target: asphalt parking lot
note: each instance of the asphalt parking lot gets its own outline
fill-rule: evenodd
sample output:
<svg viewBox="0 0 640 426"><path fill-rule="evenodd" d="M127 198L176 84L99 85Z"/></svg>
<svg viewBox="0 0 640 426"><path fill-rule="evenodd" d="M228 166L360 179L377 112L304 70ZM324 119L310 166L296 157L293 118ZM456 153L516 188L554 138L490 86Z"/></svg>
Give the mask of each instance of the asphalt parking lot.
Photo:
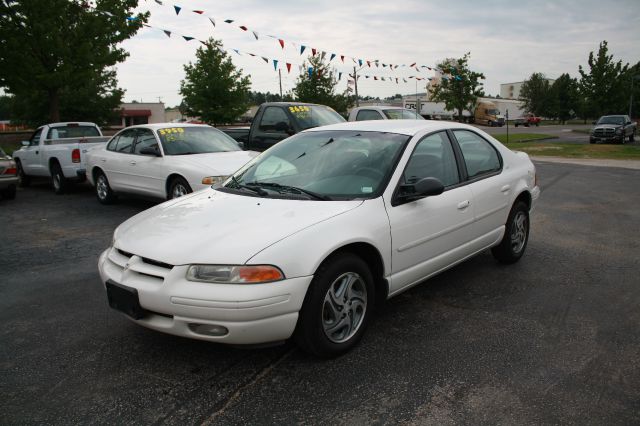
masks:
<svg viewBox="0 0 640 426"><path fill-rule="evenodd" d="M537 163L543 193L532 221L532 234L524 259L512 266L497 265L488 251L391 300L375 318L358 348L336 360L315 360L290 344L264 349L240 349L169 336L139 327L109 308L96 268L97 256L110 243L112 231L123 220L155 203L131 198L112 206L100 206L89 186L79 186L71 193L56 197L45 183L18 191L17 200L0 200L0 424L353 424L640 424L640 282L638 265L640 220L640 170L545 163Z"/></svg>

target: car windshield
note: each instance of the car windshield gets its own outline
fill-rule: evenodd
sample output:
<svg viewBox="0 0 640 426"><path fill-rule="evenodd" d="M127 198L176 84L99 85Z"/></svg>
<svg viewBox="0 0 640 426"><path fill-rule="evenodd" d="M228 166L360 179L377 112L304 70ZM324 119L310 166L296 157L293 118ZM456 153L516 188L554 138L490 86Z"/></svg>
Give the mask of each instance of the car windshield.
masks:
<svg viewBox="0 0 640 426"><path fill-rule="evenodd" d="M500 111L497 109L489 109L487 112L488 115L496 115L496 116L500 114Z"/></svg>
<svg viewBox="0 0 640 426"><path fill-rule="evenodd" d="M346 120L335 111L329 107L322 105L290 105L288 108L291 113L295 118L299 125L301 130L344 122Z"/></svg>
<svg viewBox="0 0 640 426"><path fill-rule="evenodd" d="M386 109L388 110L383 110L383 114L384 113L388 119L420 119L425 120L422 116L418 114L414 111L406 109Z"/></svg>
<svg viewBox="0 0 640 426"><path fill-rule="evenodd" d="M275 197L332 200L336 199L375 198L382 192L398 158L409 138L408 136L390 133L351 131L319 131L299 134L279 143L250 162L224 183L225 189L244 194Z"/></svg>
<svg viewBox="0 0 640 426"><path fill-rule="evenodd" d="M624 120L623 117L619 116L605 116L600 118L597 124L607 124L620 125L624 124Z"/></svg>
<svg viewBox="0 0 640 426"><path fill-rule="evenodd" d="M233 151L239 151L241 150L237 143L231 138L219 130L207 126L187 127L177 126L158 129L157 131L165 155L179 155L209 153Z"/></svg>

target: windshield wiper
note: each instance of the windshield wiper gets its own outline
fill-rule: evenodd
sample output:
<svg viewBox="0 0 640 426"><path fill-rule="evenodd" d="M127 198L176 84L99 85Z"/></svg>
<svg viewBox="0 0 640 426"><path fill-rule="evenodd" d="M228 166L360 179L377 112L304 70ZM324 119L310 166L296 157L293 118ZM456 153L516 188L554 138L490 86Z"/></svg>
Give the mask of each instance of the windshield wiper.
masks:
<svg viewBox="0 0 640 426"><path fill-rule="evenodd" d="M231 176L231 179L234 184L239 188L243 189L248 190L261 196L267 196L268 194L266 191L258 187L245 185L239 182L235 176Z"/></svg>
<svg viewBox="0 0 640 426"><path fill-rule="evenodd" d="M291 193L304 194L309 196L315 199L325 201L330 201L333 199L331 197L311 191L301 188L293 186L282 185L277 183L271 182L251 182L246 185L257 187L261 187L259 186L270 188L281 191L281 192L286 191Z"/></svg>

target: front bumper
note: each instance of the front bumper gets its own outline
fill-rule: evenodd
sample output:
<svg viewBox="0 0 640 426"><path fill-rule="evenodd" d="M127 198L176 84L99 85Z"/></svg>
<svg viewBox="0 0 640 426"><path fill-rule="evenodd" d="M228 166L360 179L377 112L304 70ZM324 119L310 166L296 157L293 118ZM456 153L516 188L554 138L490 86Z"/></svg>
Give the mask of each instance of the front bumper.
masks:
<svg viewBox="0 0 640 426"><path fill-rule="evenodd" d="M134 255L130 257L113 248L109 248L102 253L99 259L99 271L103 285L109 280L137 290L140 305L145 311L145 316L138 320L130 319L142 326L174 335L229 344L258 344L281 341L289 338L293 333L304 298L313 276L292 278L272 283L247 285L239 284L214 284L186 281L187 265L174 266L161 264ZM196 325L214 325L224 327L229 331L221 337L198 333Z"/></svg>
<svg viewBox="0 0 640 426"><path fill-rule="evenodd" d="M612 142L613 143L617 143L623 141L624 141L625 136L621 134L613 134L615 135L598 136L590 135L590 142L593 143L608 143Z"/></svg>

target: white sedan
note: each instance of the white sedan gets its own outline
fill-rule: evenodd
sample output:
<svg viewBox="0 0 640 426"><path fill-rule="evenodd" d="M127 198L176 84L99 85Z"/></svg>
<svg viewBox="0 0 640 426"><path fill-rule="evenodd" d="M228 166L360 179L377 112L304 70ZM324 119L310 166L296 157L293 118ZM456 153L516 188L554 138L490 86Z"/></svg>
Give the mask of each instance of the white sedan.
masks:
<svg viewBox="0 0 640 426"><path fill-rule="evenodd" d="M87 155L87 173L89 181L95 186L98 200L105 205L115 201L118 193L130 193L166 199L174 198L221 183L230 175L258 154L254 152L243 151L234 140L224 133L208 125L164 123L132 126L119 132L104 146L90 151Z"/></svg>
<svg viewBox="0 0 640 426"><path fill-rule="evenodd" d="M115 229L112 245L99 257L99 269L111 307L122 312L142 326L180 336L232 344L263 344L295 337L301 347L317 356L332 357L351 349L365 333L375 305L490 247L497 260L508 264L518 261L525 251L529 235L530 214L540 193L533 164L525 153L511 151L483 131L467 125L447 122L391 120L345 123L307 130L282 142L252 160L220 186L158 205L133 217Z"/></svg>

